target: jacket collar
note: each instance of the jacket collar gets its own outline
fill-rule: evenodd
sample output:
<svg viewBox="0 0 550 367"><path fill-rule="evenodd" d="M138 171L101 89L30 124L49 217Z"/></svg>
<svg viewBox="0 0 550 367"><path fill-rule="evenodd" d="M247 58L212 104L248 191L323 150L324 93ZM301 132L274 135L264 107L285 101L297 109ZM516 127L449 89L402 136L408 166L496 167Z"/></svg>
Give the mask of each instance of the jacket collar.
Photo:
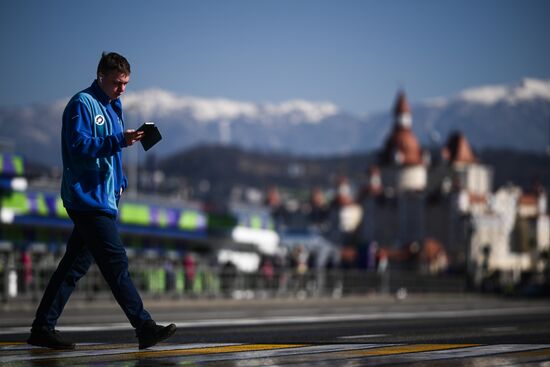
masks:
<svg viewBox="0 0 550 367"><path fill-rule="evenodd" d="M95 79L90 88L99 101L104 105L108 105L111 101L108 95L102 90L97 81Z"/></svg>

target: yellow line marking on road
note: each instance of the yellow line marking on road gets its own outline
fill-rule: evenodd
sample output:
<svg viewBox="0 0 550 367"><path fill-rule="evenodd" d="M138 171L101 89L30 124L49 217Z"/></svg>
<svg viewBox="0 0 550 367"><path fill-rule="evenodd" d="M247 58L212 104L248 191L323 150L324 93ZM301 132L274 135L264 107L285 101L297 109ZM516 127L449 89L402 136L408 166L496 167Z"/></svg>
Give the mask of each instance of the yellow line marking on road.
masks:
<svg viewBox="0 0 550 367"><path fill-rule="evenodd" d="M471 347L480 346L480 344L415 344L413 345L393 346L387 347L377 348L361 351L355 351L352 353L362 356L380 356L400 354L410 353L425 352L441 350L446 350L462 348L467 348Z"/></svg>
<svg viewBox="0 0 550 367"><path fill-rule="evenodd" d="M527 351L512 353L510 355L525 357L547 356L550 355L550 348L546 348L548 349L540 349L531 351Z"/></svg>
<svg viewBox="0 0 550 367"><path fill-rule="evenodd" d="M159 357L182 356L188 355L209 354L232 353L238 352L261 351L265 350L282 349L302 347L307 345L301 344L251 344L247 345L239 345L215 347L198 348L161 351L146 351L131 353L127 353L128 356L139 358Z"/></svg>
<svg viewBox="0 0 550 367"><path fill-rule="evenodd" d="M124 348L129 348L136 347L138 343L129 343L125 344L113 344L111 345L107 344L85 345L77 345L75 349L76 351L85 350L104 350ZM160 345L164 345L162 344L157 344Z"/></svg>
<svg viewBox="0 0 550 367"><path fill-rule="evenodd" d="M308 346L304 344L250 344L248 345L241 345L219 346L195 348L186 349L154 350L149 350L130 352L126 352L118 354L109 354L103 355L100 353L86 356L62 357L55 359L66 361L69 363L79 363L79 359L90 363L122 361L138 359L153 358L173 357L199 355L246 352L271 350L280 349L296 348Z"/></svg>

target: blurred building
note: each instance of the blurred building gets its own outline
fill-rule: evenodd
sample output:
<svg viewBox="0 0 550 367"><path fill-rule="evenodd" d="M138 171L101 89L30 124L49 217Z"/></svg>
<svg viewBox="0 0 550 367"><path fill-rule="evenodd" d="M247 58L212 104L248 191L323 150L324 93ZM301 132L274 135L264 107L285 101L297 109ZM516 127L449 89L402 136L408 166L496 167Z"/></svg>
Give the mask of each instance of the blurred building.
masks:
<svg viewBox="0 0 550 367"><path fill-rule="evenodd" d="M478 278L482 272L488 273L495 270L518 272L536 269L548 248L550 240L550 223L546 209L547 196L539 184L527 193L516 187L508 187L493 191L492 183L493 171L477 158L464 134L458 131L451 134L439 152L430 151L422 148L412 129L413 123L412 115L405 93L401 91L398 95L393 112L393 127L380 152L377 163L368 169L366 180L358 195L358 201L362 208L362 218L356 230L356 240L359 246L374 243L389 250L396 262L408 263L412 260L417 268L432 269L422 262L431 261L427 253L445 253L446 263L459 270L467 269Z"/></svg>

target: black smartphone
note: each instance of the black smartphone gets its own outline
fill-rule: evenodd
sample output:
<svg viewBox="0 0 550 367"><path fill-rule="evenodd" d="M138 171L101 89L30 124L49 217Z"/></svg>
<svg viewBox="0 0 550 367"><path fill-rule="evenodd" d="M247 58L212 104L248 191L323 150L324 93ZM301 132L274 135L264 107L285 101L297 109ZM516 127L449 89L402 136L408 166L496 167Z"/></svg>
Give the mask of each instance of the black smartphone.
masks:
<svg viewBox="0 0 550 367"><path fill-rule="evenodd" d="M146 122L140 126L137 130L139 131L143 131L144 135L140 141L144 150L147 151L162 139L160 132L156 126L154 122Z"/></svg>

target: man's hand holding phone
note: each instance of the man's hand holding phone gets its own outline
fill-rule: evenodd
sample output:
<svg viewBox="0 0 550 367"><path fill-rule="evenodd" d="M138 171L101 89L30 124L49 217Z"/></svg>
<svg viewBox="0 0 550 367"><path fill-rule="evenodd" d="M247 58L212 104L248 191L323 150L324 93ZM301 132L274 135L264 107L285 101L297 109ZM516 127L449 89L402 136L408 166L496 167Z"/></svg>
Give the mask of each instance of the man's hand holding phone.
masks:
<svg viewBox="0 0 550 367"><path fill-rule="evenodd" d="M130 146L139 141L143 138L144 134L145 134L144 131L131 129L127 129L129 130L124 131L124 136L127 146Z"/></svg>

